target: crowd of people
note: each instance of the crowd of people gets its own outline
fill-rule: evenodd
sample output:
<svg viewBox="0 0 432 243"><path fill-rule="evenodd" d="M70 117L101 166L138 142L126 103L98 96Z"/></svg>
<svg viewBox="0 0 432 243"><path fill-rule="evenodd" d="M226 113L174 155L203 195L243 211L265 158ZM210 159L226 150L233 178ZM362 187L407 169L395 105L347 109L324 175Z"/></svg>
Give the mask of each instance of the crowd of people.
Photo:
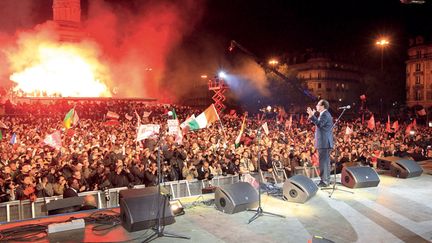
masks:
<svg viewBox="0 0 432 243"><path fill-rule="evenodd" d="M161 131L167 130L167 113L174 109L180 123L193 114L200 114L202 110L193 109L189 107L132 101L84 101L76 102L59 101L48 104L37 103L31 104L16 104L6 103L5 108L6 114L0 118L5 127L1 128L0 153L0 202L30 199L60 195L68 196L75 193L119 187L131 187L138 185L154 186L158 184L158 159L161 164L162 181L191 180L207 180L215 176L234 175L241 175L257 171L258 167L263 171L271 172L276 166L283 169L288 176L293 176L297 167L309 167L318 165L318 154L314 146L313 124L301 118L301 114L269 119L261 115L259 119L255 116L249 115L245 120L245 128L239 144L234 143L241 129L243 114L235 113L220 116L220 121L213 123L210 127L194 131L183 130L181 142L173 136L162 132L157 136L136 142L138 122L142 124L161 124ZM432 129L426 126L410 126L415 133L406 133L406 125L401 124L397 130L387 131L384 123L378 125L371 131L360 118L352 121L342 121L334 128L335 144L330 156L338 168L348 165L355 164L376 167L378 158L391 155L403 157L409 156L416 160L424 160L432 157L431 143ZM79 118L77 125L66 130L63 123L64 116L74 106ZM44 143L44 137L56 131L61 131L61 147L54 148ZM118 122L108 124L106 115L109 110L119 115ZM268 127L268 133L261 127L265 122ZM347 132L347 125L352 132Z"/></svg>

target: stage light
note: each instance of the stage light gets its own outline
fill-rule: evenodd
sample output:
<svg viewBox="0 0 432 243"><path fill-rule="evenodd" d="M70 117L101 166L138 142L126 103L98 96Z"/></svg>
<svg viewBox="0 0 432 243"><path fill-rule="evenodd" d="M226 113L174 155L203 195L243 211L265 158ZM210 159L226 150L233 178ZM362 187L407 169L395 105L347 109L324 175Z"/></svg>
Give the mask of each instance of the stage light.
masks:
<svg viewBox="0 0 432 243"><path fill-rule="evenodd" d="M202 79L207 79L208 77L208 76L204 74L202 75L201 76Z"/></svg>
<svg viewBox="0 0 432 243"><path fill-rule="evenodd" d="M412 130L408 133L412 136L416 135L415 134L415 131L413 130Z"/></svg>
<svg viewBox="0 0 432 243"><path fill-rule="evenodd" d="M267 106L267 108L266 108L268 112L271 112L272 107L271 106Z"/></svg>
<svg viewBox="0 0 432 243"><path fill-rule="evenodd" d="M220 71L218 74L218 77L224 79L226 78L226 73L224 71Z"/></svg>
<svg viewBox="0 0 432 243"><path fill-rule="evenodd" d="M169 202L171 211L173 212L174 216L179 216L185 214L185 212L183 206L179 200L173 200Z"/></svg>
<svg viewBox="0 0 432 243"><path fill-rule="evenodd" d="M432 121L428 123L429 127L432 127Z"/></svg>

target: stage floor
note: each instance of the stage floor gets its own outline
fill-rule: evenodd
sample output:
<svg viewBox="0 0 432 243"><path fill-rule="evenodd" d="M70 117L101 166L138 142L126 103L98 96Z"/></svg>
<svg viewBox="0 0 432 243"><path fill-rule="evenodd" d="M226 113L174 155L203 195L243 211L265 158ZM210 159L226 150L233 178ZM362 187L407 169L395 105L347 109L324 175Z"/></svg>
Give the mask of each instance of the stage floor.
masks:
<svg viewBox="0 0 432 243"><path fill-rule="evenodd" d="M263 194L262 206L265 211L283 215L287 218L281 218L270 216L263 216L248 225L248 220L253 216L254 212L242 212L230 215L217 211L214 207L201 204L190 206L192 201L199 201L203 198L190 198L180 200L187 206L185 215L176 217L176 223L166 227L166 230L177 232L191 237L190 241L168 238L160 238L153 242L301 242L307 242L314 236L320 236L335 242L432 242L432 191L430 187L432 183L432 176L424 173L421 177L405 179L400 179L384 175L380 176L381 182L376 188L349 189L339 185L338 188L353 191L354 195L337 189L330 199L327 191L318 191L316 195L304 204L289 203L280 199ZM78 241L93 242L109 242L135 239L131 242L141 242L151 232L143 231L128 233L120 226L112 231L100 236L95 235L86 227L85 236ZM209 199L215 196L208 194L203 199ZM11 223L10 226L24 223ZM0 228L9 227L4 224ZM40 220L30 220L34 223Z"/></svg>

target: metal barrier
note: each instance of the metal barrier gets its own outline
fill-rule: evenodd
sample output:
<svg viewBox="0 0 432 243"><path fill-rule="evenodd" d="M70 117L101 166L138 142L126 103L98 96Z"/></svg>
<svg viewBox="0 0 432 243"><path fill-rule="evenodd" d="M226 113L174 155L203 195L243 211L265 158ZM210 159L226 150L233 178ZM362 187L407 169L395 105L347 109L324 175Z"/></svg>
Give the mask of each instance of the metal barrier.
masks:
<svg viewBox="0 0 432 243"><path fill-rule="evenodd" d="M30 200L14 201L0 203L0 222L9 222L13 221L39 217L47 215L45 205L52 200L62 199L62 196L52 196L54 197L38 198L33 202L28 201ZM214 177L211 181L205 180L200 181L196 179L189 181L185 180L168 182L162 183L162 187L169 191L173 199L194 196L198 196L202 194L202 189L209 186L221 186L235 183L239 181L239 176L233 175L223 176ZM81 198L89 195L94 196L97 208L101 209L104 208L119 207L119 192L122 190L129 189L126 187L119 188L112 188L105 191L93 191L78 193ZM144 188L146 185L137 185L133 188Z"/></svg>

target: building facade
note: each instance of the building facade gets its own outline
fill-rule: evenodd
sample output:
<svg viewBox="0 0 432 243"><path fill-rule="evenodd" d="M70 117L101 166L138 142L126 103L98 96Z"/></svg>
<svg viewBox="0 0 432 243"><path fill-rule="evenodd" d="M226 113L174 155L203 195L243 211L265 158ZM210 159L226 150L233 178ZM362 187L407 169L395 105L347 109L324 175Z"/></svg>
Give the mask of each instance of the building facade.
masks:
<svg viewBox="0 0 432 243"><path fill-rule="evenodd" d="M334 104L346 105L354 103L359 100L359 96L361 95L361 88L364 81L364 74L358 66L331 60L330 58L309 58L306 62L290 65L288 66L297 72L297 79L313 94L317 97L325 99Z"/></svg>
<svg viewBox="0 0 432 243"><path fill-rule="evenodd" d="M408 50L408 59L406 62L406 101L407 105L411 107L416 105L420 105L426 108L432 107L432 43L425 43L424 38L419 36L414 39L410 39L410 46Z"/></svg>
<svg viewBox="0 0 432 243"><path fill-rule="evenodd" d="M57 26L58 31L60 35L60 41L68 41L75 42L80 41L83 35L81 28L81 9L80 0L53 0L53 19Z"/></svg>

